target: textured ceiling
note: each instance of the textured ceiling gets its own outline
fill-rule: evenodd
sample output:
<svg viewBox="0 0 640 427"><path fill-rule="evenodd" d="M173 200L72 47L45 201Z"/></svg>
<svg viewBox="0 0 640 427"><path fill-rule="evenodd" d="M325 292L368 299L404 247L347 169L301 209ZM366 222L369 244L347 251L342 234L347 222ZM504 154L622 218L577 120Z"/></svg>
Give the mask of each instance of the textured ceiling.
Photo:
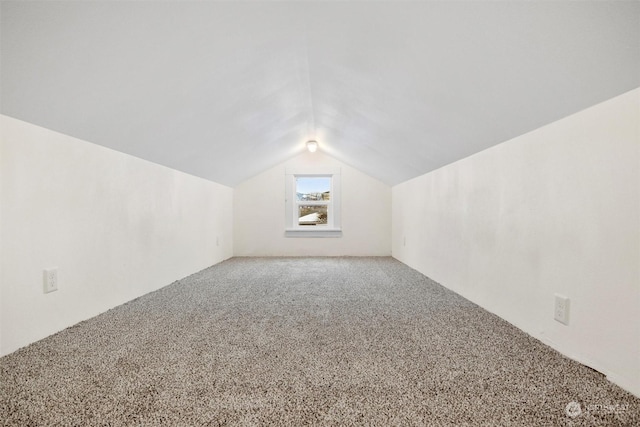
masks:
<svg viewBox="0 0 640 427"><path fill-rule="evenodd" d="M317 139L326 153L391 185L427 172L632 89L640 86L640 2L65 2L3 2L1 12L1 113L231 186L301 152L307 139Z"/></svg>

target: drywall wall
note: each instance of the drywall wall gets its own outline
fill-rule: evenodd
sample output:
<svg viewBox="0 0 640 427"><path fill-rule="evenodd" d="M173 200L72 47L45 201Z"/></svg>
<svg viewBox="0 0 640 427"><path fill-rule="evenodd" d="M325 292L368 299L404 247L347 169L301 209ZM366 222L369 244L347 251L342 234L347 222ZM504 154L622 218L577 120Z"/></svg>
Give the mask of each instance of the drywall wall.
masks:
<svg viewBox="0 0 640 427"><path fill-rule="evenodd" d="M30 343L232 256L232 189L127 155L1 115L0 162L1 220L0 227L1 273L0 354L4 355ZM59 291L43 294L43 269L57 266Z"/></svg>
<svg viewBox="0 0 640 427"><path fill-rule="evenodd" d="M391 187L321 152L311 153L305 152L240 184L234 188L234 255L239 256L339 256L343 255L360 256L389 256L391 252ZM285 237L285 171L294 169L300 173L339 169L341 173L341 202L342 236L333 238L317 238Z"/></svg>
<svg viewBox="0 0 640 427"><path fill-rule="evenodd" d="M640 93L639 89L620 96L440 169L393 187L392 192L392 249L394 257L489 310L569 356L604 373L614 382L640 396L640 139L638 126ZM554 320L554 293L570 297L570 324L566 326Z"/></svg>

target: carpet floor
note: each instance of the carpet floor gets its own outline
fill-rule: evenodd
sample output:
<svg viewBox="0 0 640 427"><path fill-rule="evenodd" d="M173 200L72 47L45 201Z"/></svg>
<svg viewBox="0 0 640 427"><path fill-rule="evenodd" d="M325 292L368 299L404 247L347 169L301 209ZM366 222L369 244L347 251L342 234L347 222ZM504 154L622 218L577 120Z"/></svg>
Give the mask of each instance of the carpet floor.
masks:
<svg viewBox="0 0 640 427"><path fill-rule="evenodd" d="M640 426L640 400L606 380L603 375L569 359L516 328L392 258L233 258L67 329L0 359L0 424L6 426L129 426L312 425L593 426Z"/></svg>

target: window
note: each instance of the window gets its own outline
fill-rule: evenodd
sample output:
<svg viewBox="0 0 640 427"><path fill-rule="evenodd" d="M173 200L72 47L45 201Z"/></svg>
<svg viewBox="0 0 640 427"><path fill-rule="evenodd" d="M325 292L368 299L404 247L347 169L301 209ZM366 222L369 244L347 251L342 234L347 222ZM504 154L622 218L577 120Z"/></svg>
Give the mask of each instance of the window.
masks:
<svg viewBox="0 0 640 427"><path fill-rule="evenodd" d="M334 170L315 173L287 170L286 177L286 230L285 235L291 237L341 237L340 222L340 170Z"/></svg>
<svg viewBox="0 0 640 427"><path fill-rule="evenodd" d="M296 194L296 198L295 202L297 206L298 225L303 226L326 226L333 220L333 216L331 200L331 190L332 178L329 176L295 176Z"/></svg>

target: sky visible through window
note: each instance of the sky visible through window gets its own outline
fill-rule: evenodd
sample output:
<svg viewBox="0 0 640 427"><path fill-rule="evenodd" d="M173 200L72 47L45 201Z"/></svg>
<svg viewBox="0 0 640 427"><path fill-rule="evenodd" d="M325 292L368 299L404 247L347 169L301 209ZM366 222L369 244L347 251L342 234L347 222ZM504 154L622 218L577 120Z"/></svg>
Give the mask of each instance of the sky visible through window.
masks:
<svg viewBox="0 0 640 427"><path fill-rule="evenodd" d="M296 191L299 193L305 194L322 193L330 191L331 183L331 177L301 177L296 179Z"/></svg>

